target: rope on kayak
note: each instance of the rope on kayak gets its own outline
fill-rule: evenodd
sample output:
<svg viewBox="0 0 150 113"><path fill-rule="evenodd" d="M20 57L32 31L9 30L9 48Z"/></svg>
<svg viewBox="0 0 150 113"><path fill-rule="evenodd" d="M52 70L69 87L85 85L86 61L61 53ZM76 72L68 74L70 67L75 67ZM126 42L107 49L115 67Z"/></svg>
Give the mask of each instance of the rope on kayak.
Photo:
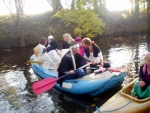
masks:
<svg viewBox="0 0 150 113"><path fill-rule="evenodd" d="M133 101L134 97L128 102L128 103L119 108L113 109L114 110L104 111L100 111L100 108L96 107L96 108L98 112L98 113L111 112L116 111L120 109L121 109L129 104Z"/></svg>

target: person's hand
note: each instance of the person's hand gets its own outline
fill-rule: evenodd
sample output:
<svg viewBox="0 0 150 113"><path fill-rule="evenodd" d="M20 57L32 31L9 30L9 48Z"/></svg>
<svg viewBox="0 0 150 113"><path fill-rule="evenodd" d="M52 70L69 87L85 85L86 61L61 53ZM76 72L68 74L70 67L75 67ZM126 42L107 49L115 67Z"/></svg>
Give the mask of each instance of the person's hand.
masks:
<svg viewBox="0 0 150 113"><path fill-rule="evenodd" d="M56 53L61 57L61 52Z"/></svg>
<svg viewBox="0 0 150 113"><path fill-rule="evenodd" d="M100 67L103 67L104 64L102 63L100 63Z"/></svg>
<svg viewBox="0 0 150 113"><path fill-rule="evenodd" d="M71 74L75 74L75 71L74 70L70 70L69 73Z"/></svg>
<svg viewBox="0 0 150 113"><path fill-rule="evenodd" d="M138 85L141 87L145 86L146 83L144 81L140 81L139 80Z"/></svg>
<svg viewBox="0 0 150 113"><path fill-rule="evenodd" d="M50 44L48 44L48 47L47 45L46 49L50 47Z"/></svg>
<svg viewBox="0 0 150 113"><path fill-rule="evenodd" d="M94 60L92 60L92 64L94 64L95 66L96 62L95 60Z"/></svg>

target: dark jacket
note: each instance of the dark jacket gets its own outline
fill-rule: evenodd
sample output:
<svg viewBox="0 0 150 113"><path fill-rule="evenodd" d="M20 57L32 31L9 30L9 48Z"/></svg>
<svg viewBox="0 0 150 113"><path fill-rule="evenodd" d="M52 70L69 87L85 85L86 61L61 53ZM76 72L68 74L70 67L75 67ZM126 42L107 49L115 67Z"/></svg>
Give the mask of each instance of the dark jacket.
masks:
<svg viewBox="0 0 150 113"><path fill-rule="evenodd" d="M64 74L71 70L74 70L73 65L72 57L71 56L71 52L70 51L66 53L62 59L57 71L59 72L59 76L61 76L66 75ZM82 56L78 53L74 55L76 66L77 69L81 67L82 65L83 67L83 62L85 62L85 59L82 57L84 56Z"/></svg>
<svg viewBox="0 0 150 113"><path fill-rule="evenodd" d="M144 81L146 83L146 87L147 85L150 85L150 74L149 75L147 70L147 65L146 65L146 69L145 72L143 72L143 67L145 66L143 65L140 67L140 73L139 73L139 81ZM146 73L144 74L144 73Z"/></svg>
<svg viewBox="0 0 150 113"><path fill-rule="evenodd" d="M54 39L52 39L50 45L51 46L47 48L46 51L47 52L51 51L52 50L58 49L58 45L56 40Z"/></svg>
<svg viewBox="0 0 150 113"><path fill-rule="evenodd" d="M143 66L144 66L143 64L140 68L139 79L139 81L143 81L147 84L146 85L142 87L142 91L145 91L146 89L150 84L150 73L148 76L147 66L146 64L146 69L147 70L143 71Z"/></svg>
<svg viewBox="0 0 150 113"><path fill-rule="evenodd" d="M70 48L70 45L65 41L63 41L62 44L62 49L66 49Z"/></svg>

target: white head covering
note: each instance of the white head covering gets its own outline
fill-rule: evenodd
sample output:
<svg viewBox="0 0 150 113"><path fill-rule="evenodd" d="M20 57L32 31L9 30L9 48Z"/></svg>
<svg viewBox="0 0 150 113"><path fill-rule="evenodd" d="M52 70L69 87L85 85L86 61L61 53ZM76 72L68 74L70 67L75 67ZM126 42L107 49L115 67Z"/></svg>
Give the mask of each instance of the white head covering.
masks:
<svg viewBox="0 0 150 113"><path fill-rule="evenodd" d="M72 46L69 47L71 48L79 48L79 43L76 44Z"/></svg>
<svg viewBox="0 0 150 113"><path fill-rule="evenodd" d="M49 38L47 39L51 39L55 38L51 35L47 37Z"/></svg>

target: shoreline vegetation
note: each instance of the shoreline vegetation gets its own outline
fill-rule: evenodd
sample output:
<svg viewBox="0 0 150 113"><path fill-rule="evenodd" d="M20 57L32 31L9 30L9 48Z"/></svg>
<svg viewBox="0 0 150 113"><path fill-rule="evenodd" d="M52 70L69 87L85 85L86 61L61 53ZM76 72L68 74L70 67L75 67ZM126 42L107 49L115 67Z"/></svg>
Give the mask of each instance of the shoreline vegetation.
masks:
<svg viewBox="0 0 150 113"><path fill-rule="evenodd" d="M22 10L18 10L17 9L16 14L5 16L0 16L0 48L2 49L7 48L26 47L30 46L35 45L40 42L39 41L39 40L42 36L47 37L52 34L58 41L62 41L62 36L64 33L68 33L72 35L73 38L79 36L82 38L87 36L88 37L97 39L99 38L103 38L113 36L129 36L136 35L149 34L150 32L150 25L149 27L150 21L150 2L148 1L143 3L147 3L147 7L144 6L142 7L139 6L144 2L132 3L136 6L129 10L119 11L108 11L106 8L105 4L100 4L100 6L94 6L97 4L90 3L93 4L94 9L88 8L87 9L83 8L83 6L87 6L83 3L78 3L80 0L76 3L72 2L75 0L72 0L71 9L64 9L60 3L60 1L56 1L59 3L52 4L56 6L51 8L54 10L50 12L46 12L42 14L34 15L24 15ZM86 0L85 3L87 3Z"/></svg>

